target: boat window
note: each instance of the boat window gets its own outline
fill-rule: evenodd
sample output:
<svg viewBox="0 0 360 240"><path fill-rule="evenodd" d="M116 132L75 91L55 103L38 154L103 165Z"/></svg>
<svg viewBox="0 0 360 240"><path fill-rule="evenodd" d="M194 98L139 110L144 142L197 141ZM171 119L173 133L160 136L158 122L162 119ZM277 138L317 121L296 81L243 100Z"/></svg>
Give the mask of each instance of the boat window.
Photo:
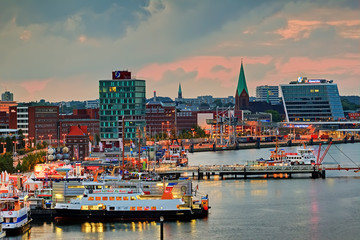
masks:
<svg viewBox="0 0 360 240"><path fill-rule="evenodd" d="M122 199L122 197L116 197L117 202L118 201L121 201Z"/></svg>
<svg viewBox="0 0 360 240"><path fill-rule="evenodd" d="M102 186L96 186L96 189L102 189Z"/></svg>
<svg viewBox="0 0 360 240"><path fill-rule="evenodd" d="M101 199L101 197L96 197L95 199L96 201L100 201Z"/></svg>
<svg viewBox="0 0 360 240"><path fill-rule="evenodd" d="M139 205L137 208L138 211L141 211L142 209L141 205L140 207Z"/></svg>
<svg viewBox="0 0 360 240"><path fill-rule="evenodd" d="M102 197L102 200L106 201L107 199L108 201L108 197Z"/></svg>
<svg viewBox="0 0 360 240"><path fill-rule="evenodd" d="M115 209L115 207L109 207L110 212L111 211L114 211Z"/></svg>
<svg viewBox="0 0 360 240"><path fill-rule="evenodd" d="M152 205L151 210L156 210L156 208L157 207L153 206Z"/></svg>
<svg viewBox="0 0 360 240"><path fill-rule="evenodd" d="M109 197L109 200L114 201L115 199L115 197Z"/></svg>
<svg viewBox="0 0 360 240"><path fill-rule="evenodd" d="M89 201L93 201L94 199L94 197L89 197L88 199Z"/></svg>
<svg viewBox="0 0 360 240"><path fill-rule="evenodd" d="M151 208L149 206L145 206L144 209L145 210L149 210Z"/></svg>
<svg viewBox="0 0 360 240"><path fill-rule="evenodd" d="M81 206L81 210L89 210L89 206L86 205L82 205L84 206Z"/></svg>
<svg viewBox="0 0 360 240"><path fill-rule="evenodd" d="M127 197L123 197L123 201L124 199L125 201L130 199Z"/></svg>
<svg viewBox="0 0 360 240"><path fill-rule="evenodd" d="M131 209L129 210L134 211L135 209L135 207L133 206L129 208Z"/></svg>
<svg viewBox="0 0 360 240"><path fill-rule="evenodd" d="M131 196L131 200L136 200L136 197L135 196Z"/></svg>

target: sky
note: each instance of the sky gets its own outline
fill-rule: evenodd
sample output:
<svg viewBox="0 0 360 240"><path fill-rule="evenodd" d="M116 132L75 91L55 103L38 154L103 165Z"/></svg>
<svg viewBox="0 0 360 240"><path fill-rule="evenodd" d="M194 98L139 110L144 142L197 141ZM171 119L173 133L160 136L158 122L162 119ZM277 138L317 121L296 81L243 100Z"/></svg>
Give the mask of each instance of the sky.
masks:
<svg viewBox="0 0 360 240"><path fill-rule="evenodd" d="M147 99L152 97L155 90L159 96L177 97L178 87L180 82L184 98L206 95L217 97L235 96L241 60L243 59L245 75L250 96L255 96L256 86L265 85L279 85L295 80L300 76L311 78L325 78L338 84L340 95L360 95L360 8L358 0L276 0L272 1L264 0L178 0L124 0L120 1L102 0L26 0L0 0L0 92L7 90L14 93L14 100L21 102L45 100L52 101L90 100L98 98L98 80L111 79L111 72L117 70L130 70L134 78L146 80Z"/></svg>

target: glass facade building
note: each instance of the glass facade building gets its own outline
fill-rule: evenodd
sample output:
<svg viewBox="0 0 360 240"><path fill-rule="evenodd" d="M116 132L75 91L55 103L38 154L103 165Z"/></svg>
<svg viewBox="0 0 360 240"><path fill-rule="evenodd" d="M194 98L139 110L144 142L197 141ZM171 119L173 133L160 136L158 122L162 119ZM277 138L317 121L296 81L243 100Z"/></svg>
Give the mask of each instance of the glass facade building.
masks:
<svg viewBox="0 0 360 240"><path fill-rule="evenodd" d="M137 129L140 129L143 133L145 125L146 101L145 95L146 89L145 80L114 78L114 76L117 72L113 73L113 80L99 80L99 96L100 108L99 112L100 118L100 136L102 141L111 142L118 142L121 137L122 139L122 121L125 120L125 141L131 140L135 140L138 138Z"/></svg>
<svg viewBox="0 0 360 240"><path fill-rule="evenodd" d="M287 122L300 121L307 121L311 122L322 121L334 121L344 118L344 114L338 90L337 84L332 83L332 81L328 81L324 79L313 79L299 78L298 82L292 82L289 84L281 84L280 86Z"/></svg>
<svg viewBox="0 0 360 240"><path fill-rule="evenodd" d="M277 86L270 86L266 85L264 86L257 86L256 89L256 101L268 102L272 104L273 105L279 104L280 103L279 96L279 87Z"/></svg>

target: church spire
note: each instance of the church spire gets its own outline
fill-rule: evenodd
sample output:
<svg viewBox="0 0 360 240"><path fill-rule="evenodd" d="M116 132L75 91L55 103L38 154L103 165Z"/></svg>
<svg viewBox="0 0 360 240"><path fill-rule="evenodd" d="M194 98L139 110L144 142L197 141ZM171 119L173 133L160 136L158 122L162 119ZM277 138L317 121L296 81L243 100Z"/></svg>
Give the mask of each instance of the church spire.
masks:
<svg viewBox="0 0 360 240"><path fill-rule="evenodd" d="M235 96L235 110L240 110L249 109L249 94L246 83L244 71L243 66L243 61L241 58L241 64L239 77L238 79L238 83Z"/></svg>
<svg viewBox="0 0 360 240"><path fill-rule="evenodd" d="M178 97L180 99L182 99L182 93L181 84L179 83Z"/></svg>
<svg viewBox="0 0 360 240"><path fill-rule="evenodd" d="M237 90L237 94L240 96L243 91L244 89L245 91L248 95L249 95L246 83L244 71L243 66L243 59L241 59L241 65L239 77L238 81Z"/></svg>

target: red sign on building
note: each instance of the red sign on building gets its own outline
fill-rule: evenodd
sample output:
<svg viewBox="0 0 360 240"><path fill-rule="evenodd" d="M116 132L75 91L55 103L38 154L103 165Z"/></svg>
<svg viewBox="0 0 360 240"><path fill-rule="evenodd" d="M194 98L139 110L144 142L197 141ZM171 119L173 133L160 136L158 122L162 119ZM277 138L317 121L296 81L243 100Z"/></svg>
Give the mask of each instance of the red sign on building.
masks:
<svg viewBox="0 0 360 240"><path fill-rule="evenodd" d="M348 113L349 118L352 119L360 119L360 113Z"/></svg>
<svg viewBox="0 0 360 240"><path fill-rule="evenodd" d="M112 73L112 77L113 81L115 79L131 79L131 72L127 71L113 71Z"/></svg>

